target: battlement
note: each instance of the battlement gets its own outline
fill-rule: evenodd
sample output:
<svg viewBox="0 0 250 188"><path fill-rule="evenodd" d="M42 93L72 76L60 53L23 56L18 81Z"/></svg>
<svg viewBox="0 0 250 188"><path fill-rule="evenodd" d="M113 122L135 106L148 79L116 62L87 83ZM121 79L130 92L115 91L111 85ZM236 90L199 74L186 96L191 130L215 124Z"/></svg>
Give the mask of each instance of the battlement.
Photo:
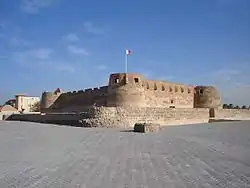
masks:
<svg viewBox="0 0 250 188"><path fill-rule="evenodd" d="M108 86L119 86L124 85L129 83L140 84L141 84L144 79L142 75L135 73L113 73L115 74L111 74L109 78L109 82Z"/></svg>
<svg viewBox="0 0 250 188"><path fill-rule="evenodd" d="M134 73L114 73L116 74L111 74L109 80L109 86L115 86L117 87L122 86L126 84L134 84L136 88L137 87L143 87L147 90L152 91L160 91L169 92L194 93L194 89L195 87L196 86L173 83L167 81L155 80L146 80L142 75Z"/></svg>
<svg viewBox="0 0 250 188"><path fill-rule="evenodd" d="M114 73L109 76L108 86L104 86L75 91L63 92L58 89L53 92L44 92L42 98L43 103L42 104L43 109L50 108L57 110L62 110L66 111L70 109L75 109L79 107L102 106L114 107L119 106L155 107L174 108L212 108L219 107L221 103L220 95L216 88L212 86L197 86L174 83L158 80L146 80L143 75L135 73Z"/></svg>
<svg viewBox="0 0 250 188"><path fill-rule="evenodd" d="M181 93L186 94L184 93L193 94L194 92L194 86L190 85L178 84L165 81L146 80L145 80L143 82L143 86L146 90L160 92L168 92Z"/></svg>
<svg viewBox="0 0 250 188"><path fill-rule="evenodd" d="M69 96L81 94L81 95L84 94L99 94L97 93L101 94L107 92L108 86L100 86L102 87L89 88L82 90L74 91L70 91L63 94L65 96Z"/></svg>

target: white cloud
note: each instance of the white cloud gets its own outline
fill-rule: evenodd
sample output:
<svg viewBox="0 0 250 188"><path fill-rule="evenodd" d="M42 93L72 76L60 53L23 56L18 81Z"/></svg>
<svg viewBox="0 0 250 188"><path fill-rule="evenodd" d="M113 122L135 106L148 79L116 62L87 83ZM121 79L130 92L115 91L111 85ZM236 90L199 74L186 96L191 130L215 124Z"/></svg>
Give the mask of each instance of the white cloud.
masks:
<svg viewBox="0 0 250 188"><path fill-rule="evenodd" d="M61 72L65 72L72 73L76 71L76 65L74 64L69 64L62 61L52 61L48 60L46 61L42 61L37 63L39 64L41 68L45 69L49 68L49 70L51 70Z"/></svg>
<svg viewBox="0 0 250 188"><path fill-rule="evenodd" d="M85 22L84 24L84 28L86 31L86 32L94 34L103 34L105 32L104 28L99 27L95 26L92 22Z"/></svg>
<svg viewBox="0 0 250 188"><path fill-rule="evenodd" d="M78 46L71 45L69 46L68 47L68 51L74 54L89 55L89 53L85 50L87 49L76 47Z"/></svg>
<svg viewBox="0 0 250 188"><path fill-rule="evenodd" d="M63 41L64 40L71 42L76 42L80 40L80 39L76 33L71 33L67 35L68 36L63 37Z"/></svg>
<svg viewBox="0 0 250 188"><path fill-rule="evenodd" d="M53 5L58 1L56 0L21 0L21 9L22 11L27 13L30 14L34 14L38 13L39 9L42 8L49 7Z"/></svg>
<svg viewBox="0 0 250 188"><path fill-rule="evenodd" d="M23 29L14 23L11 22L7 20L1 21L0 19L0 38L1 36L3 37L4 35L4 39L6 43L6 44L16 46L27 46L32 44L33 43L29 41L25 39L24 40L23 33Z"/></svg>
<svg viewBox="0 0 250 188"><path fill-rule="evenodd" d="M7 20L0 20L0 33L4 36L9 37L16 36L20 36L22 33L22 28L17 25L16 23L12 23L11 21Z"/></svg>
<svg viewBox="0 0 250 188"><path fill-rule="evenodd" d="M73 73L79 69L81 68L78 63L74 61L70 63L61 57L59 58L50 55L55 51L53 49L49 48L37 48L39 49L28 50L21 52L17 52L13 53L11 57L11 61L14 61L25 67L33 68L33 69L38 70L45 69L43 70L62 72ZM1 61L1 57L0 55L0 59Z"/></svg>
<svg viewBox="0 0 250 188"><path fill-rule="evenodd" d="M48 48L38 48L40 49L29 50L21 52L14 52L12 55L12 59L17 62L23 64L25 64L39 60L44 60L50 58L50 56L53 51L52 49Z"/></svg>
<svg viewBox="0 0 250 188"><path fill-rule="evenodd" d="M211 75L218 79L223 80L228 80L228 81L232 79L234 77L240 74L240 71L238 70L224 69L220 69L222 70L218 70L216 71Z"/></svg>
<svg viewBox="0 0 250 188"><path fill-rule="evenodd" d="M52 49L48 48L39 48L41 49L33 50L28 52L30 56L33 56L34 58L41 59L45 59L49 58L51 54L53 51Z"/></svg>
<svg viewBox="0 0 250 188"><path fill-rule="evenodd" d="M248 73L247 74L247 67L246 70L245 70L233 69L224 69L218 70L214 72L211 74L210 75L216 83L223 85L226 83L229 85L227 86L234 85L243 85L250 84L250 83L246 83L250 80L250 77Z"/></svg>
<svg viewBox="0 0 250 188"><path fill-rule="evenodd" d="M10 39L10 44L16 46L27 46L33 44L31 42L26 40L22 38L16 37L14 37Z"/></svg>

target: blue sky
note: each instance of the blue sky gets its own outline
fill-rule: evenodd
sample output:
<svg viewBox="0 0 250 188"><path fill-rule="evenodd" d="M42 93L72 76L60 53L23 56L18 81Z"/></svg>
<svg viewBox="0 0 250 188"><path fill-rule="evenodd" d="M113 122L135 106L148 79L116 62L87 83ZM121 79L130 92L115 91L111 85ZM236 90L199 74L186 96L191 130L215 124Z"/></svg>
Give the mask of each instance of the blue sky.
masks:
<svg viewBox="0 0 250 188"><path fill-rule="evenodd" d="M146 1L138 0L128 0L124 1L112 0L71 0L0 0L0 62L1 66L0 83L0 102L3 102L17 93L24 93L30 95L40 95L45 90L53 90L59 87L65 90L75 90L102 85L106 85L109 74L115 72L124 72L124 57L125 49L131 49L134 54L129 57L128 68L129 72L136 72L144 74L147 78L156 79L164 79L170 81L197 85L202 84L216 85L222 93L224 102L250 105L250 0L244 0L150 0Z"/></svg>

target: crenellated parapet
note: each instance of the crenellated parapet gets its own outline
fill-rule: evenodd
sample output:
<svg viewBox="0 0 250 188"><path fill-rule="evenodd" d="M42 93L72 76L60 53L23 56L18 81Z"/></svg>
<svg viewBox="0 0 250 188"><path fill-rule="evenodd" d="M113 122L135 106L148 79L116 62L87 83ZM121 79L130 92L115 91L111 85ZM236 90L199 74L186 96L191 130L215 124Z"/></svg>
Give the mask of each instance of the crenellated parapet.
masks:
<svg viewBox="0 0 250 188"><path fill-rule="evenodd" d="M55 95L54 92L47 92L43 93L43 98L44 102L44 109L53 109L55 112L57 108L58 110L59 111L66 111L76 107L76 106L89 107L95 105L100 106L104 106L106 105L106 101L105 97L107 96L108 86L103 86L101 87L90 88L83 90L73 91L62 93L59 95Z"/></svg>
<svg viewBox="0 0 250 188"><path fill-rule="evenodd" d="M103 86L101 87L89 88L82 90L75 91L71 91L64 93L64 96L73 96L85 94L99 94L106 93L107 91L107 87L109 86Z"/></svg>
<svg viewBox="0 0 250 188"><path fill-rule="evenodd" d="M44 92L42 99L43 100L42 104L43 108L52 108L56 110L67 111L77 110L94 106L118 107L119 106L149 107L186 108L213 108L220 105L221 101L219 93L214 86L196 86L173 83L167 81L155 80L148 80L143 77L143 75L134 73L115 73L110 75L108 85L100 87L90 88L84 90L72 91L63 93L61 92Z"/></svg>

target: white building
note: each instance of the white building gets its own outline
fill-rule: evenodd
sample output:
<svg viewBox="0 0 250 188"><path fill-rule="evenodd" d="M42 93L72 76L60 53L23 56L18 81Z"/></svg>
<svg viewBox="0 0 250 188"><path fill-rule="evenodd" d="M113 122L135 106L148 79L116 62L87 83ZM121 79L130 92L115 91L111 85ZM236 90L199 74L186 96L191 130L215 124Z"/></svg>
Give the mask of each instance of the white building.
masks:
<svg viewBox="0 0 250 188"><path fill-rule="evenodd" d="M15 105L18 111L28 112L32 111L32 107L38 102L40 102L40 97L32 96L18 95L14 96L16 97L16 105Z"/></svg>

